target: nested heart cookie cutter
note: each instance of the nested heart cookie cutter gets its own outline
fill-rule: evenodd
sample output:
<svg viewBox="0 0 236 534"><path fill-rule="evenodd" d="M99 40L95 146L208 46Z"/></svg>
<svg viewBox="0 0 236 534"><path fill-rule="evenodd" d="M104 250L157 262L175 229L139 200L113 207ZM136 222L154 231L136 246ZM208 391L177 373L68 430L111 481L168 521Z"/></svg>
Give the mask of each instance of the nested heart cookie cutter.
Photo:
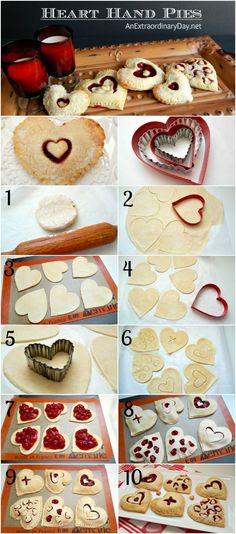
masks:
<svg viewBox="0 0 236 534"><path fill-rule="evenodd" d="M27 360L28 366L35 372L51 380L58 382L62 381L65 377L71 364L74 350L74 346L69 340L63 339L59 339L54 342L51 347L40 343L29 344L25 349L25 353ZM64 352L68 355L68 359L63 368L56 368L51 366L36 359L36 358L40 357L44 358L48 360L52 360L55 355L60 352Z"/></svg>
<svg viewBox="0 0 236 534"><path fill-rule="evenodd" d="M226 300L221 296L221 291L220 287L213 283L209 283L202 286L197 293L191 306L192 309L197 312L212 318L218 319L223 317L227 315L228 309L228 304ZM223 307L222 309L222 313L216 315L203 310L197 307L197 301L200 294L205 290L208 289L213 289L216 293L216 301L220 302L221 303Z"/></svg>
<svg viewBox="0 0 236 534"><path fill-rule="evenodd" d="M210 130L205 120L201 117L169 117L166 123L155 121L144 124L136 130L132 138L132 147L137 157L144 163L155 170L173 178L182 180L195 185L201 185L204 180L209 157L210 143ZM166 155L163 150L160 158L160 152L156 152L154 143L157 136L162 135L167 135L173 128L174 136L177 130L182 130L181 135L186 134L183 130L188 128L194 134L188 150L184 158L173 158L171 154ZM196 168L196 161L202 142L204 139L204 147L201 151L201 161L199 165L200 169L195 178L188 175Z"/></svg>
<svg viewBox="0 0 236 534"><path fill-rule="evenodd" d="M203 211L205 204L205 198L201 195L195 194L191 194L180 198L172 202L172 206L175 212L180 219L186 224L191 226L195 226L201 223L203 216ZM190 200L192 199L196 199L201 201L202 205L198 210L198 213L200 217L198 221L196 222L191 222L185 219L178 211L176 207L179 204L185 201L186 200Z"/></svg>
<svg viewBox="0 0 236 534"><path fill-rule="evenodd" d="M188 126L183 126L176 124L170 128L167 133L159 132L153 136L150 142L150 147L154 154L158 156L158 158L164 162L183 167L186 170L190 170L194 165L196 138L194 130ZM183 157L178 157L171 154L166 150L161 149L163 145L175 146L177 141L181 139L187 139L189 142L189 146L186 153ZM201 137L200 140L201 143Z"/></svg>

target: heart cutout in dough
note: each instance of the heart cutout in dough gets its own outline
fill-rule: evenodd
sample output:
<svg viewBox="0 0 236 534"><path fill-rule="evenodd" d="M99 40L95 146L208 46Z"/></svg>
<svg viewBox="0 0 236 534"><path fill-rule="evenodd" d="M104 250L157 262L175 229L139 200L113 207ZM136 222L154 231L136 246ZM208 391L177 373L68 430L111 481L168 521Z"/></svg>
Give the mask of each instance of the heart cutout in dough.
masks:
<svg viewBox="0 0 236 534"><path fill-rule="evenodd" d="M33 531L33 529L39 525L42 513L43 507L43 500L42 496L35 496L33 497L29 497L20 499L13 503L10 507L10 517L17 521L20 521L20 524L24 531Z"/></svg>
<svg viewBox="0 0 236 534"><path fill-rule="evenodd" d="M157 302L159 298L159 294L157 290L153 288L146 289L138 288L132 288L128 295L128 301L130 305L138 316L141 318L153 308Z"/></svg>
<svg viewBox="0 0 236 534"><path fill-rule="evenodd" d="M188 506L187 511L190 518L195 522L199 522L205 524L208 528L209 525L215 529L218 528L225 528L225 519L224 510L222 505L220 501L215 498L205 498L200 501L196 501L195 504Z"/></svg>
<svg viewBox="0 0 236 534"><path fill-rule="evenodd" d="M170 254L187 254L193 249L194 245L193 236L184 231L184 225L179 221L175 220L168 223L161 235L158 245L160 251Z"/></svg>
<svg viewBox="0 0 236 534"><path fill-rule="evenodd" d="M143 252L147 250L158 241L163 229L163 226L161 221L157 219L150 219L147 221L141 218L136 218L130 223L128 223L128 229L130 237L133 242L137 248Z"/></svg>
<svg viewBox="0 0 236 534"><path fill-rule="evenodd" d="M160 377L156 377L151 380L148 385L148 390L150 394L160 393L161 394L165 393L180 394L182 393L182 381L181 376L178 370L174 368L165 368Z"/></svg>
<svg viewBox="0 0 236 534"><path fill-rule="evenodd" d="M193 269L183 269L185 270L180 270L171 274L170 278L175 287L181 292L185 294L187 294L191 293L195 290L195 286L194 282L197 278L198 277L197 272Z"/></svg>
<svg viewBox="0 0 236 534"><path fill-rule="evenodd" d="M96 528L101 527L107 523L108 517L107 513L105 509L96 505L95 501L91 497L85 496L79 499L76 506L75 519L75 523L76 527L81 527L90 529L94 530Z"/></svg>
<svg viewBox="0 0 236 534"><path fill-rule="evenodd" d="M116 338L101 335L93 339L91 345L91 352L94 359L98 367L105 378L109 383L114 391L117 391L117 342Z"/></svg>
<svg viewBox="0 0 236 534"><path fill-rule="evenodd" d="M43 478L39 475L34 474L34 473L35 472L30 469L23 469L19 471L18 471L16 475L15 487L17 496L21 496L26 494L30 494L38 492L42 490L44 486L44 482Z"/></svg>
<svg viewBox="0 0 236 534"><path fill-rule="evenodd" d="M80 304L80 300L77 294L72 292L68 292L66 287L61 284L51 288L50 293L50 304L51 316L66 315L64 314L70 313L78 308Z"/></svg>
<svg viewBox="0 0 236 534"><path fill-rule="evenodd" d="M201 338L195 343L197 344L191 344L186 347L185 352L187 357L193 361L197 362L198 363L214 365L215 361L215 358L216 350L212 342L206 338Z"/></svg>
<svg viewBox="0 0 236 534"><path fill-rule="evenodd" d="M41 272L35 269L32 269L28 266L21 266L16 270L14 278L18 291L22 291L29 288L33 287L40 283L40 282L42 278Z"/></svg>
<svg viewBox="0 0 236 534"><path fill-rule="evenodd" d="M80 115L85 112L89 105L90 100L88 95L83 91L79 90L75 90L69 93L67 93L66 89L62 85L56 84L57 85L52 85L45 91L44 96L43 102L46 109L49 115Z"/></svg>
<svg viewBox="0 0 236 534"><path fill-rule="evenodd" d="M47 313L47 299L45 289L41 289L34 291L30 292L24 295L17 300L15 304L15 312L19 315L28 315L29 322L34 323L38 323L42 321L45 317Z"/></svg>
<svg viewBox="0 0 236 534"><path fill-rule="evenodd" d="M74 518L74 514L72 509L64 505L64 501L63 498L57 495L58 496L50 496L46 501L44 505L42 519L42 523L41 523L43 527L48 527L52 528L59 529L64 526L66 531L67 524L68 526L72 522Z"/></svg>
<svg viewBox="0 0 236 534"><path fill-rule="evenodd" d="M135 492L123 495L120 500L120 506L123 510L128 511L134 512L135 513L139 512L140 513L145 513L147 510L150 504L152 497L152 495L150 491L146 489L136 490Z"/></svg>
<svg viewBox="0 0 236 534"><path fill-rule="evenodd" d="M186 315L187 311L187 306L181 301L178 293L174 290L170 290L161 294L160 298L157 305L155 316L165 319L170 320L178 320L182 318Z"/></svg>
<svg viewBox="0 0 236 534"><path fill-rule="evenodd" d="M144 383L149 381L152 377L154 372L161 370L164 366L164 361L161 357L157 355L147 354L134 354L132 364L132 373L135 380L140 383Z"/></svg>
<svg viewBox="0 0 236 534"><path fill-rule="evenodd" d="M90 276L92 276L98 271L98 267L95 263L89 262L87 258L85 257L75 257L72 263L72 274L73 278L82 278Z"/></svg>
<svg viewBox="0 0 236 534"><path fill-rule="evenodd" d="M96 281L88 279L83 281L81 285L81 295L85 309L87 309L105 306L111 302L113 298L112 292L109 287L103 286L99 286Z"/></svg>
<svg viewBox="0 0 236 534"><path fill-rule="evenodd" d="M202 195L194 194L190 194L176 200L172 202L172 206L174 210L177 215L185 224L190 225L195 225L200 224L203 218L203 212L205 204L205 199Z"/></svg>
<svg viewBox="0 0 236 534"><path fill-rule="evenodd" d="M59 164L63 162L70 155L72 148L72 144L70 140L66 138L61 138L55 141L51 140L49 140L45 141L42 146L42 149L44 154L48 159L54 163L58 163Z"/></svg>
<svg viewBox="0 0 236 534"><path fill-rule="evenodd" d="M185 367L184 372L187 381L185 385L185 392L188 394L200 393L204 393L209 390L218 378L205 367L199 364L195 364L190 364Z"/></svg>
<svg viewBox="0 0 236 534"><path fill-rule="evenodd" d="M135 197L133 201L132 212L136 217L150 217L156 215L157 215L158 212L160 207L157 197L152 194L151 193L148 189L144 188L142 188Z"/></svg>
<svg viewBox="0 0 236 534"><path fill-rule="evenodd" d="M172 427L167 431L165 440L166 444L166 449L168 461L178 460L192 455L196 451L198 446L197 442L193 436L189 435L184 435L183 430L179 427Z"/></svg>
<svg viewBox="0 0 236 534"><path fill-rule="evenodd" d="M141 262L132 269L131 277L130 275L128 278L128 284L131 285L149 285L155 282L157 278L157 276L155 272L151 270L150 266L146 263L145 262Z"/></svg>
<svg viewBox="0 0 236 534"><path fill-rule="evenodd" d="M177 331L175 331L171 328L166 328L162 329L160 333L160 340L162 345L168 354L171 354L179 350L185 346L188 342L189 338L187 333L186 332L181 330Z"/></svg>
<svg viewBox="0 0 236 534"><path fill-rule="evenodd" d="M157 415L154 411L149 409L143 410L141 406L133 405L132 406L132 411L133 413L129 416L126 415L124 409L124 416L125 422L129 429L131 437L136 436L143 433L148 430L154 426L157 420Z"/></svg>
<svg viewBox="0 0 236 534"><path fill-rule="evenodd" d="M227 301L223 298L221 296L221 289L215 284L205 284L205 285L201 287L196 296L191 306L193 310L198 312L209 317L218 318L224 317L227 314L228 310L228 305ZM221 304L221 312L216 314L210 313L206 310L202 309L198 307L197 302L200 296L202 297L205 291L207 291L210 289L214 292L214 296L215 300ZM208 298L210 298L209 296L208 294ZM211 297L212 299L212 294Z"/></svg>
<svg viewBox="0 0 236 534"><path fill-rule="evenodd" d="M102 489L102 485L101 481L95 478L95 476L94 472L88 469L81 469L77 472L73 488L73 493L80 494L95 494L99 493Z"/></svg>
<svg viewBox="0 0 236 534"><path fill-rule="evenodd" d="M214 414L217 409L217 403L215 399L210 397L207 398L202 395L200 396L196 396L190 395L188 398L188 416L191 420L191 418L205 417Z"/></svg>
<svg viewBox="0 0 236 534"><path fill-rule="evenodd" d="M63 275L68 269L68 265L63 261L54 261L52 262L42 263L42 268L45 276L49 281L54 282L59 282L63 280Z"/></svg>
<svg viewBox="0 0 236 534"><path fill-rule="evenodd" d="M184 409L184 405L182 401L177 397L169 397L155 401L155 408L160 419L164 422L168 424L173 424L177 422L179 418L179 413L181 413Z"/></svg>
<svg viewBox="0 0 236 534"><path fill-rule="evenodd" d="M211 497L226 500L227 498L227 488L223 480L217 476L209 477L206 481L206 482L198 484L195 489L196 493L201 496L207 498Z"/></svg>
<svg viewBox="0 0 236 534"><path fill-rule="evenodd" d="M208 419L204 419L204 420L200 422L198 429L198 434L201 447L204 452L206 451L217 450L230 444L232 440L232 434L228 427L223 426L219 426L212 420Z"/></svg>
<svg viewBox="0 0 236 534"><path fill-rule="evenodd" d="M45 469L44 474L45 472L45 485L49 492L56 494L61 493L64 489L65 485L67 485L71 483L72 479L70 472L64 470L56 469Z"/></svg>
<svg viewBox="0 0 236 534"><path fill-rule="evenodd" d="M164 482L163 486L166 491L173 491L179 493L191 494L192 484L191 477L186 474L178 474L177 476L173 477L168 477L168 479L164 481Z"/></svg>
<svg viewBox="0 0 236 534"><path fill-rule="evenodd" d="M163 462L164 454L164 448L162 438L160 432L156 432L154 429L153 433L140 438L140 440L133 444L130 450L130 460L133 462L151 463L154 464Z"/></svg>
<svg viewBox="0 0 236 534"><path fill-rule="evenodd" d="M155 331L151 328L146 327L139 330L137 336L132 337L132 341L130 345L131 350L138 352L148 352L157 350L159 347L158 337Z"/></svg>
<svg viewBox="0 0 236 534"><path fill-rule="evenodd" d="M114 69L104 69L96 74L95 78L91 79L84 79L79 82L79 86L89 95L91 107L97 106L104 107L110 109L114 109L123 110L124 106L127 96L127 90L120 85L117 81L117 71Z"/></svg>

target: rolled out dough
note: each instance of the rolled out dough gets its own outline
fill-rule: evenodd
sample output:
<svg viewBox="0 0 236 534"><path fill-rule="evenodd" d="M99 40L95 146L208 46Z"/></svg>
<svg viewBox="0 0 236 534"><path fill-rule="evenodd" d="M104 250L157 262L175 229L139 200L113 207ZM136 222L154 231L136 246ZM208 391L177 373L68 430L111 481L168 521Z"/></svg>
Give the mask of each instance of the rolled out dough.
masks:
<svg viewBox="0 0 236 534"><path fill-rule="evenodd" d="M35 214L38 222L41 227L46 230L51 231L56 231L64 229L72 225L77 217L77 210L76 206L72 200L68 197L64 195L60 194L55 194L50 196L44 197L40 200L38 207Z"/></svg>
<svg viewBox="0 0 236 534"><path fill-rule="evenodd" d="M91 351L92 355L100 370L104 376L111 386L114 391L117 391L117 340L113 338L105 336L98 336L92 340L91 347Z"/></svg>
<svg viewBox="0 0 236 534"><path fill-rule="evenodd" d="M59 327L55 325L7 325L9 326L4 326L1 332L1 343L5 343L6 341L7 332L14 331L10 335L14 337L16 343L35 341L40 340L44 340L48 338L53 337L59 334Z"/></svg>

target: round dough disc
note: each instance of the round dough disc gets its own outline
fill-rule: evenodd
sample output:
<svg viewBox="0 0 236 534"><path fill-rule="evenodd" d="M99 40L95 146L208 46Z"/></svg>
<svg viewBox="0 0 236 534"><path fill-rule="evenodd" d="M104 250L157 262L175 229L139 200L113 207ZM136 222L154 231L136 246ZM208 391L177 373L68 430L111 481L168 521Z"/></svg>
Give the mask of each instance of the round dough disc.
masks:
<svg viewBox="0 0 236 534"><path fill-rule="evenodd" d="M67 196L60 194L44 197L43 197L39 203L38 207L36 211L36 218L40 226L46 230L51 231L56 231L65 229L73 224L77 216L77 209L75 203Z"/></svg>

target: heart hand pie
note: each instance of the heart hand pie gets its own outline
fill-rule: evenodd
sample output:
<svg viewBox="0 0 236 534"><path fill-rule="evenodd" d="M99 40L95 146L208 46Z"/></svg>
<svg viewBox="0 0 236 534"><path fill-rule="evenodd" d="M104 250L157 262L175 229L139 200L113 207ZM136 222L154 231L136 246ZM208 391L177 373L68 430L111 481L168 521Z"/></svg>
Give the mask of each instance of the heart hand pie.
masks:
<svg viewBox="0 0 236 534"><path fill-rule="evenodd" d="M73 406L71 412L70 421L77 422L85 423L90 422L94 420L96 416L95 412L89 408L87 403L81 401L74 405Z"/></svg>
<svg viewBox="0 0 236 534"><path fill-rule="evenodd" d="M181 474L174 477L175 478L168 477L168 479L164 481L164 482L163 486L166 491L171 491L179 493L184 493L188 494L191 493L192 483L191 478L185 474Z"/></svg>
<svg viewBox="0 0 236 534"><path fill-rule="evenodd" d="M203 396L196 396L190 395L188 398L188 416L190 419L193 418L202 417L206 416L211 415L217 410L217 404L216 400L210 397L208 398L202 395Z"/></svg>
<svg viewBox="0 0 236 534"><path fill-rule="evenodd" d="M64 486L70 484L72 480L72 478L69 472L65 470L65 471L57 469L53 470L46 469L45 472L45 485L50 492L56 494L58 494L64 491Z"/></svg>
<svg viewBox="0 0 236 534"><path fill-rule="evenodd" d="M52 403L47 402L49 403L44 403L44 415L47 420L51 422L56 422L60 420L61 416L67 413L67 409L66 405L60 402L50 402Z"/></svg>
<svg viewBox="0 0 236 534"><path fill-rule="evenodd" d="M82 282L80 290L81 290L81 295L85 309L100 307L104 306L110 303L113 298L113 294L109 287L104 286L100 286L93 280L88 279Z"/></svg>
<svg viewBox="0 0 236 534"><path fill-rule="evenodd" d="M87 258L85 257L75 257L72 263L72 274L73 278L82 278L90 276L92 276L98 271L98 267L95 263L89 262Z"/></svg>
<svg viewBox="0 0 236 534"><path fill-rule="evenodd" d="M157 355L147 354L134 354L132 364L132 373L134 378L137 382L144 383L149 381L152 377L154 372L158 371L162 369L164 365L164 361L161 357Z"/></svg>
<svg viewBox="0 0 236 534"><path fill-rule="evenodd" d="M43 452L62 452L68 448L70 443L69 437L65 434L61 432L59 427L55 425L56 426L49 426L44 430L40 451Z"/></svg>
<svg viewBox="0 0 236 534"><path fill-rule="evenodd" d="M177 422L179 418L178 414L182 412L184 409L184 405L182 401L177 397L171 397L169 398L164 398L157 401L155 401L155 408L160 419L165 423L169 424L173 424Z"/></svg>
<svg viewBox="0 0 236 534"><path fill-rule="evenodd" d="M78 309L80 302L79 296L75 293L67 291L67 289L64 285L60 284L51 288L50 293L50 302L51 316L64 315Z"/></svg>
<svg viewBox="0 0 236 534"><path fill-rule="evenodd" d="M177 64L173 63L167 66L167 72L172 71L180 72L186 75L189 80L191 87L196 88L202 90L207 90L215 92L218 91L218 84L217 75L215 70L211 63L205 59L201 58L195 58L188 61L181 62Z"/></svg>
<svg viewBox="0 0 236 534"><path fill-rule="evenodd" d="M120 507L124 510L128 511L141 513L145 513L149 507L152 497L152 496L151 492L147 489L141 489L143 490L138 490L133 493L123 495L120 500Z"/></svg>
<svg viewBox="0 0 236 534"><path fill-rule="evenodd" d="M197 272L193 269L183 269L185 270L180 270L170 275L170 278L175 287L181 292L185 294L187 294L191 293L195 290L195 286L194 282L197 278Z"/></svg>
<svg viewBox="0 0 236 534"><path fill-rule="evenodd" d="M153 283L156 281L157 277L156 273L150 269L150 267L147 263L143 262L137 265L133 268L131 276L128 277L128 284L133 285L148 285Z"/></svg>
<svg viewBox="0 0 236 534"><path fill-rule="evenodd" d="M206 498L194 504L189 506L187 510L188 515L195 521L208 525L216 527L225 527L224 510L219 500L212 498Z"/></svg>
<svg viewBox="0 0 236 534"><path fill-rule="evenodd" d="M185 501L183 496L174 492L168 492L162 497L156 498L151 501L151 510L155 513L159 515L165 516L182 517L184 513Z"/></svg>
<svg viewBox="0 0 236 534"><path fill-rule="evenodd" d="M184 386L186 394L204 393L210 389L217 380L218 378L205 367L199 364L190 364L185 367L184 372L185 376L188 380Z"/></svg>
<svg viewBox="0 0 236 534"><path fill-rule="evenodd" d="M72 441L72 452L89 453L94 453L101 449L103 445L102 439L97 435L90 432L88 427L81 425L74 430Z"/></svg>
<svg viewBox="0 0 236 534"><path fill-rule="evenodd" d="M105 378L109 383L114 391L117 391L117 357L117 342L116 338L105 336L98 336L92 340L91 347L91 352L94 359L98 367Z"/></svg>
<svg viewBox="0 0 236 534"><path fill-rule="evenodd" d="M47 298L46 294L45 289L38 289L40 290L33 291L23 295L16 301L15 306L15 312L21 316L28 315L29 322L34 323L38 323L42 321L45 317L47 313Z"/></svg>
<svg viewBox="0 0 236 534"><path fill-rule="evenodd" d="M63 86L58 84L54 84L49 87L44 93L43 104L49 115L57 116L58 115L66 116L73 115L80 115L84 113L87 109L90 104L90 100L88 95L84 91L80 90L75 90L69 93L68 94L66 90Z"/></svg>
<svg viewBox="0 0 236 534"><path fill-rule="evenodd" d="M174 368L165 368L160 377L156 377L151 380L148 385L148 390L150 394L155 394L157 393L164 394L162 393L181 394L182 392L182 381L181 376L178 370Z"/></svg>
<svg viewBox="0 0 236 534"><path fill-rule="evenodd" d="M123 110L127 95L127 90L118 83L117 78L117 71L112 69L105 69L98 72L94 79L84 79L79 82L79 86L89 95L90 101L90 107L98 106L105 107L110 109L114 109Z"/></svg>
<svg viewBox="0 0 236 534"><path fill-rule="evenodd" d="M54 122L46 117L28 117L19 124L15 129L13 139L16 157L27 172L44 184L56 185L71 184L75 183L77 179L84 175L88 170L96 164L98 160L103 154L105 136L104 131L100 125L92 119L74 119L60 125L55 124ZM86 99L88 97L83 91L83 95Z"/></svg>
<svg viewBox="0 0 236 534"><path fill-rule="evenodd" d="M75 519L75 525L78 527L86 527L91 529L100 527L106 524L108 519L107 513L105 509L96 505L95 501L90 497L86 496L79 499L76 506Z"/></svg>
<svg viewBox="0 0 236 534"><path fill-rule="evenodd" d="M30 469L23 469L19 471L18 471L16 475L16 480L15 484L16 492L17 496L21 496L26 494L30 494L39 492L44 486L44 481L42 477L38 475L33 474L35 472Z"/></svg>
<svg viewBox="0 0 236 534"><path fill-rule="evenodd" d="M154 288L145 289L139 288L132 288L128 295L128 301L130 305L138 316L138 317L142 317L150 311L155 305L159 299L159 295L158 291Z"/></svg>
<svg viewBox="0 0 236 534"><path fill-rule="evenodd" d="M187 306L181 301L178 293L173 290L169 290L162 293L158 302L155 314L155 316L169 320L178 320L182 318L186 315L187 311Z"/></svg>
<svg viewBox="0 0 236 534"><path fill-rule="evenodd" d="M153 463L151 464L158 463L162 463L164 456L164 448L162 438L160 432L155 432L155 433L147 435L142 438L133 445L130 449L130 459L132 462Z"/></svg>
<svg viewBox="0 0 236 534"><path fill-rule="evenodd" d="M186 76L180 72L173 72L171 71L167 74L165 83L153 86L153 94L156 99L162 103L170 105L183 104L188 102L192 102L193 98L191 88L188 80Z"/></svg>
<svg viewBox="0 0 236 534"><path fill-rule="evenodd" d="M16 520L20 522L21 527L25 530L31 531L39 525L42 513L43 505L43 500L41 496L36 496L32 498L27 497L19 500L12 504L9 512L11 517Z"/></svg>
<svg viewBox="0 0 236 534"><path fill-rule="evenodd" d="M159 472L158 469L152 469L142 474L140 482L133 482L136 487L145 489L156 492L158 494L160 494L163 481L163 477L162 473Z"/></svg>
<svg viewBox="0 0 236 534"><path fill-rule="evenodd" d="M42 526L47 527L55 527L58 529L61 527L65 527L71 523L74 518L74 514L72 509L64 505L64 500L59 496L56 497L52 496L47 499L44 505L42 520Z"/></svg>
<svg viewBox="0 0 236 534"><path fill-rule="evenodd" d="M156 84L160 84L164 79L164 72L160 68L150 61L142 58L130 58L127 59L124 67L118 70L117 74L117 78L120 84L127 89L138 91L146 91L153 88Z"/></svg>
<svg viewBox="0 0 236 534"><path fill-rule="evenodd" d="M197 443L193 436L189 435L184 435L183 430L179 427L172 427L167 431L166 436L166 449L168 461L179 460L187 457L192 455L197 449Z"/></svg>
<svg viewBox="0 0 236 534"><path fill-rule="evenodd" d="M229 428L223 426L221 427L217 426L213 420L207 419L202 421L201 421L199 425L198 430L199 439L201 447L204 452L206 451L217 450L230 444L232 440L232 434Z"/></svg>
<svg viewBox="0 0 236 534"><path fill-rule="evenodd" d="M173 329L169 328L165 328L161 330L160 335L160 340L165 350L166 350L167 354L172 354L177 351L184 347L188 342L189 337L187 333L183 331L174 331Z"/></svg>
<svg viewBox="0 0 236 534"><path fill-rule="evenodd" d="M38 408L34 407L32 403L28 402L24 402L18 406L17 413L17 424L20 424L34 421L34 422L40 418L42 412L40 408Z"/></svg>
<svg viewBox="0 0 236 534"><path fill-rule="evenodd" d="M68 265L63 261L54 261L52 262L42 263L42 268L45 276L49 281L54 282L59 282L63 280L63 275L68 269Z"/></svg>
<svg viewBox="0 0 236 534"><path fill-rule="evenodd" d="M223 480L218 477L214 476L208 478L205 483L201 483L196 486L195 490L197 494L201 496L206 498L211 497L218 499L226 500L227 498L227 488Z"/></svg>
<svg viewBox="0 0 236 534"><path fill-rule="evenodd" d="M32 454L37 448L39 443L40 437L40 426L28 426L15 431L11 436L11 443L16 446L19 446L21 454L26 455Z"/></svg>
<svg viewBox="0 0 236 534"><path fill-rule="evenodd" d="M214 365L215 361L215 356L216 350L212 342L206 338L200 338L197 342L196 344L192 344L187 346L185 350L185 353L188 358L198 363L205 364L209 364Z"/></svg>
<svg viewBox="0 0 236 534"><path fill-rule="evenodd" d="M155 412L149 409L143 410L141 406L137 406L133 404L132 409L133 413L129 417L124 414L124 418L127 425L129 429L131 436L136 436L148 430L154 426L157 420L157 416Z"/></svg>
<svg viewBox="0 0 236 534"><path fill-rule="evenodd" d="M35 269L32 269L28 266L21 266L16 270L14 278L18 291L22 291L29 288L33 287L40 283L40 282L42 278L41 272Z"/></svg>
<svg viewBox="0 0 236 534"><path fill-rule="evenodd" d="M159 347L158 338L156 332L151 328L143 328L138 331L138 332L137 336L133 337L132 336L132 341L130 345L131 350L138 352L148 352L157 350Z"/></svg>
<svg viewBox="0 0 236 534"><path fill-rule="evenodd" d="M81 469L77 472L73 488L73 493L80 494L95 494L99 493L102 489L102 485L101 481L95 478L94 474L91 470L87 469Z"/></svg>

